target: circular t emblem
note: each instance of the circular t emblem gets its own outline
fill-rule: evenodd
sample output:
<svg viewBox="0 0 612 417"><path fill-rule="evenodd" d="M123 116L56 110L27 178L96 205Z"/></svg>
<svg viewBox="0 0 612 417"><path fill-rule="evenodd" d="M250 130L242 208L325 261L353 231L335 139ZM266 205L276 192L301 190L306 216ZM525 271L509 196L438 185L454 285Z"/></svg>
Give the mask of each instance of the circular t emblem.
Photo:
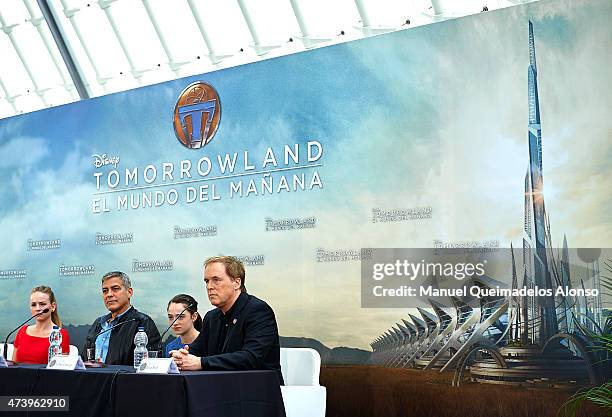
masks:
<svg viewBox="0 0 612 417"><path fill-rule="evenodd" d="M201 81L190 84L182 91L179 96L174 109L173 123L175 134L182 145L191 149L198 149L206 145L211 141L217 130L220 121L221 111L221 105L218 93L211 85Z"/></svg>

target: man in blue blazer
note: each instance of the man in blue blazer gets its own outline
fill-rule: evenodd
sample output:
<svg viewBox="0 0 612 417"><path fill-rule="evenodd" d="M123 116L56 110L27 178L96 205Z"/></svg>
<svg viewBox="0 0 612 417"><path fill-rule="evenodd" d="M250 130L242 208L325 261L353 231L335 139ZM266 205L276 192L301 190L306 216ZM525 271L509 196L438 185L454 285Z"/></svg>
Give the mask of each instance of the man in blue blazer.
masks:
<svg viewBox="0 0 612 417"><path fill-rule="evenodd" d="M283 384L280 363L280 348L278 330L273 310L267 303L246 292L244 265L237 259L230 256L211 257L205 261L204 275L209 301L217 308L207 313L204 317L200 335L188 346L170 353L181 370L273 370L277 372L280 384Z"/></svg>

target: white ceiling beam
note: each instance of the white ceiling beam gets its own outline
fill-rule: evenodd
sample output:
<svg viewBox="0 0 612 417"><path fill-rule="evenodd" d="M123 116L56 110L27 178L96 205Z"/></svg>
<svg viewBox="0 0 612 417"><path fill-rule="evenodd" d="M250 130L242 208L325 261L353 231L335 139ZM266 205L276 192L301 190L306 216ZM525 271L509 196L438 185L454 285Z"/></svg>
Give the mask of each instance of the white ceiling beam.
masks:
<svg viewBox="0 0 612 417"><path fill-rule="evenodd" d="M251 17L250 12L248 8L245 3L245 0L237 0L237 2L252 38L253 42L252 46L258 56L264 55L271 50L280 47L280 45L263 45L260 39L259 35Z"/></svg>
<svg viewBox="0 0 612 417"><path fill-rule="evenodd" d="M76 18L76 13L81 10L78 8L69 8L65 0L60 0L62 5L62 10L64 14L69 21L81 45L92 68L96 76L96 80L105 92L107 91L106 84L110 77L102 77L96 64L89 50L88 45L84 40L80 28L80 26Z"/></svg>
<svg viewBox="0 0 612 417"><path fill-rule="evenodd" d="M445 13L444 0L431 0L431 4L433 9L434 15L442 15Z"/></svg>
<svg viewBox="0 0 612 417"><path fill-rule="evenodd" d="M302 42L305 49L309 49L315 46L320 43L330 41L330 38L326 38L316 37L310 30L305 20L301 9L299 0L289 0L295 17L301 32L301 36L299 38Z"/></svg>
<svg viewBox="0 0 612 417"><path fill-rule="evenodd" d="M370 27L371 25L370 19L365 5L363 1L364 0L354 0L354 2L357 8L362 24L363 27L366 28Z"/></svg>
<svg viewBox="0 0 612 417"><path fill-rule="evenodd" d="M170 69L174 72L177 77L181 76L179 72L180 68L188 62L176 62L164 36L163 32L160 27L154 12L153 11L149 2L149 0L141 0L144 6L147 14L155 31L157 35L161 45L167 57Z"/></svg>
<svg viewBox="0 0 612 417"><path fill-rule="evenodd" d="M385 27L379 26L375 27L373 26L368 12L367 7L363 0L354 0L354 2L361 20L362 24L358 28L362 32L364 36L372 36L372 35L390 32L395 30L398 28L389 27Z"/></svg>
<svg viewBox="0 0 612 417"><path fill-rule="evenodd" d="M198 9L192 0L187 0L188 4L190 8L195 21L204 42L208 50L208 57L213 65L217 64L226 58L233 55L219 55L215 50L214 46L202 21L202 19Z"/></svg>
<svg viewBox="0 0 612 417"><path fill-rule="evenodd" d="M148 71L151 69L137 69L134 64L133 60L129 51L124 41L123 37L121 33L117 27L113 14L112 7L112 3L117 0L99 0L98 2L99 6L103 11L122 50L124 55L126 58L130 67L130 71L132 75L140 85L143 81L141 80L143 73Z"/></svg>
<svg viewBox="0 0 612 417"><path fill-rule="evenodd" d="M19 97L19 94L11 96L10 95L1 77L0 78L0 87L4 93L4 99L10 104L13 109L14 113L16 114L19 112L14 102L17 97Z"/></svg>
<svg viewBox="0 0 612 417"><path fill-rule="evenodd" d="M8 37L14 49L34 88L34 92L39 96L45 106L49 106L47 102L44 95L45 91L49 90L49 88L41 89L32 73L28 63L24 56L19 43L15 40L13 30L16 24L11 25L7 25L0 10L0 28Z"/></svg>
<svg viewBox="0 0 612 417"><path fill-rule="evenodd" d="M36 18L35 15L34 10L31 5L29 0L23 0L24 6L25 6L30 17L28 20L35 28L45 47L62 81L62 86L69 94L72 99L76 100L79 98L73 83L67 79L63 72L58 60L51 47L51 44L42 26L42 22L45 20L43 16Z"/></svg>

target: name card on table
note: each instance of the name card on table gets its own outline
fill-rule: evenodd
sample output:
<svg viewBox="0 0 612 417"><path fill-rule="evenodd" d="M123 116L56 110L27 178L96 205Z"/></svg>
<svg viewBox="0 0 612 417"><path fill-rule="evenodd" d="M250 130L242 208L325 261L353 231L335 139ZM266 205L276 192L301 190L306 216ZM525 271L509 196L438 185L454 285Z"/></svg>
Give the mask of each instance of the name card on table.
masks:
<svg viewBox="0 0 612 417"><path fill-rule="evenodd" d="M7 367L8 366L6 361L3 355L1 353L0 355L0 368L5 367Z"/></svg>
<svg viewBox="0 0 612 417"><path fill-rule="evenodd" d="M137 373L154 374L179 374L180 372L176 364L172 358L148 358L143 361L140 366L137 370Z"/></svg>
<svg viewBox="0 0 612 417"><path fill-rule="evenodd" d="M47 369L73 370L84 370L86 369L82 360L80 356L76 355L69 356L59 355L52 358L50 362L47 365Z"/></svg>

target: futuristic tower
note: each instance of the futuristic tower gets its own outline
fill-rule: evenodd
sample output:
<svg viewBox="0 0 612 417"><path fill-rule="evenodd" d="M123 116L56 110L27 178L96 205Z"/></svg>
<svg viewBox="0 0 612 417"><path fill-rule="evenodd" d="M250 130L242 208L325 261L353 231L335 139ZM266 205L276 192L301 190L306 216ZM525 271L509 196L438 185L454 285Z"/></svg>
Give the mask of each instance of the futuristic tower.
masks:
<svg viewBox="0 0 612 417"><path fill-rule="evenodd" d="M529 55L528 78L529 118L528 129L529 163L525 178L524 208L523 269L517 268L513 245L510 250L512 265L511 273L513 290L522 287L543 290L553 290L550 295L536 296L482 297L479 305L471 305L456 297L450 297L454 309L445 308L432 300L428 300L435 315L423 309L418 310L423 320L409 314L411 322L402 319L404 324L385 332L371 343L372 349L371 363L397 367L410 367L424 369L455 370L453 385L458 386L469 374L469 380L476 382L533 387L574 387L579 383L596 384L610 379L612 372L609 356L593 334L603 326L602 299L594 297L554 295L556 286L572 287L572 278L580 281L583 291L585 281L592 281L592 288L601 290L599 267L600 249L578 248L577 255L587 265L586 276L580 277L571 269L569 249L565 235L561 252L558 256L553 253L549 226L544 204L543 191L541 131L533 25L529 21ZM491 288L484 280L474 279L475 285Z"/></svg>
<svg viewBox="0 0 612 417"><path fill-rule="evenodd" d="M528 100L529 116L528 133L529 155L529 164L525 181L525 213L523 245L524 284L530 288L537 287L541 289L552 289L553 286L547 258L546 229L546 216L543 193L542 156L541 129L537 76L536 56L532 22L529 21L529 47L530 63L528 69ZM531 299L524 297L523 314L529 315L523 322L522 336L523 342L542 343L558 331L558 326L554 296ZM533 326L534 322L539 325Z"/></svg>

